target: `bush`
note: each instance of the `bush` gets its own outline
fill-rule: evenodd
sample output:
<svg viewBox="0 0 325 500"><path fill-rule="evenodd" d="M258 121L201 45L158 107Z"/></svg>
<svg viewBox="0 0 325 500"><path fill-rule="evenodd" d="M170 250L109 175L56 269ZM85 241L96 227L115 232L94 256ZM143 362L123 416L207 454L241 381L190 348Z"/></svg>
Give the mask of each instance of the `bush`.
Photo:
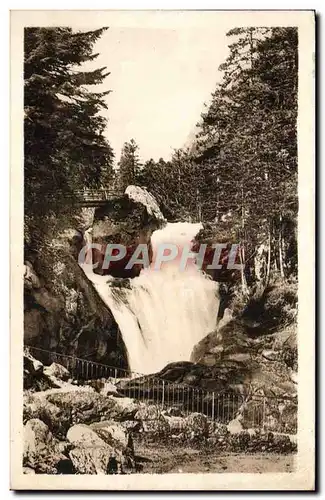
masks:
<svg viewBox="0 0 325 500"><path fill-rule="evenodd" d="M296 281L289 281L277 280L268 286L264 293L265 298L264 309L267 315L273 319L277 319L281 323L289 323L295 321L297 314L297 304L298 296L297 298L298 286Z"/></svg>
<svg viewBox="0 0 325 500"><path fill-rule="evenodd" d="M191 413L186 419L186 433L191 440L197 438L199 439L208 437L209 431L208 421L206 416L200 413Z"/></svg>

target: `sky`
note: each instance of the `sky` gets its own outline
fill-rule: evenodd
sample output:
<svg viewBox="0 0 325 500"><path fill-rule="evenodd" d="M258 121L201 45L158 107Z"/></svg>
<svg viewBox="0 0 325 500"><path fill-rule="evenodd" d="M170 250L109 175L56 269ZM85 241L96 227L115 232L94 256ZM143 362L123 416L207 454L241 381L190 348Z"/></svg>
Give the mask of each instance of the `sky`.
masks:
<svg viewBox="0 0 325 500"><path fill-rule="evenodd" d="M228 53L226 31L218 26L181 26L173 28L159 27L113 27L108 29L94 47L94 51L99 53L98 58L91 64L95 67L106 66L111 73L100 88L113 91L107 96L108 109L104 114L108 117L107 136L118 160L124 142L133 138L139 146L140 157L143 162L149 159L170 158L174 149L183 147L195 133L195 127L204 109L204 103L208 102L221 75L217 68L225 59Z"/></svg>

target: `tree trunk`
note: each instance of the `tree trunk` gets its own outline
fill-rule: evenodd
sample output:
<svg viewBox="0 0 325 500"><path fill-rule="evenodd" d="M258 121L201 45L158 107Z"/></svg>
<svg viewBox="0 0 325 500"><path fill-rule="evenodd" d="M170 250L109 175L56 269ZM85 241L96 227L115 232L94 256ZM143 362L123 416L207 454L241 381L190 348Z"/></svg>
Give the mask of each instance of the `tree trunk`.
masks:
<svg viewBox="0 0 325 500"><path fill-rule="evenodd" d="M240 245L239 252L240 261L241 267L241 276L242 290L243 294L247 296L248 294L248 288L244 270L245 268L245 253L244 249L242 245Z"/></svg>
<svg viewBox="0 0 325 500"><path fill-rule="evenodd" d="M264 281L266 274L268 249L264 242L258 246L258 247L255 254L254 261L254 265L255 279L259 282Z"/></svg>
<svg viewBox="0 0 325 500"><path fill-rule="evenodd" d="M279 238L279 260L280 274L282 278L284 278L284 274L283 257L283 246L282 227L282 216L280 213L280 219Z"/></svg>
<svg viewBox="0 0 325 500"><path fill-rule="evenodd" d="M266 276L265 287L268 285L270 276L271 257L271 225L269 225L268 244L268 256L267 267Z"/></svg>
<svg viewBox="0 0 325 500"><path fill-rule="evenodd" d="M241 208L241 212L242 240L239 249L239 253L241 268L241 273L242 291L244 295L248 295L248 290L247 283L244 270L245 268L245 251L244 247L245 239L245 218L244 195L244 189L243 184L242 182L241 193L241 202L242 207Z"/></svg>
<svg viewBox="0 0 325 500"><path fill-rule="evenodd" d="M274 269L277 273L278 270L277 259L275 254L274 259Z"/></svg>
<svg viewBox="0 0 325 500"><path fill-rule="evenodd" d="M201 222L202 220L202 211L201 207L199 191L197 187L196 194L196 199L198 214L198 222Z"/></svg>

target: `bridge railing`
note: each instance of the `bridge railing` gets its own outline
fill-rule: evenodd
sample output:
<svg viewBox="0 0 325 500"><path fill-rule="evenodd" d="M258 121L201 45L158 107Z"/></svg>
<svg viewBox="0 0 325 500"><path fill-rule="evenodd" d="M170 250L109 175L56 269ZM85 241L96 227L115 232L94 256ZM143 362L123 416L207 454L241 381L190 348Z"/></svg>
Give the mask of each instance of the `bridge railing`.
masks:
<svg viewBox="0 0 325 500"><path fill-rule="evenodd" d="M55 362L64 366L69 370L72 379L77 380L81 384L93 384L96 380L99 384L105 380L115 384L119 393L131 398L154 405L160 409L177 408L186 416L194 412L203 413L212 421L227 424L240 413L244 416L245 423L247 427L264 429L278 432L297 433L297 398L273 397L247 393L242 394L219 391L210 391L185 384L180 384L152 375L145 375L116 367L94 362L86 359L46 350L30 346L26 346L27 351L46 365Z"/></svg>
<svg viewBox="0 0 325 500"><path fill-rule="evenodd" d="M123 195L123 191L110 188L104 188L90 189L85 189L72 191L71 194L58 190L48 197L57 203L60 199L71 200L71 202L81 203L79 202L105 201Z"/></svg>

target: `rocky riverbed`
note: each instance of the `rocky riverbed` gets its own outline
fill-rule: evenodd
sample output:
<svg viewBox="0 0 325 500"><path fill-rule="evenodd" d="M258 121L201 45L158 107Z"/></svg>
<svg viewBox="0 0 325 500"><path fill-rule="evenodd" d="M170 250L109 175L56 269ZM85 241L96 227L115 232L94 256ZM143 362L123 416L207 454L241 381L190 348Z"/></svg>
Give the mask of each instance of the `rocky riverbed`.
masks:
<svg viewBox="0 0 325 500"><path fill-rule="evenodd" d="M265 432L258 429L245 429L239 420L233 420L227 425L209 421L206 415L196 412L185 416L179 408L166 408L123 396L111 380L94 388L89 385L79 386L73 382L67 369L55 363L46 367L26 352L24 374L30 388L24 391L24 449L23 464L25 473L70 474L126 474L142 472L176 471L182 455L186 456L187 468L200 472L205 472L207 462L211 463L211 472L217 470L224 457L232 453L290 455L296 451L295 436ZM234 460L241 471L240 459ZM271 463L283 463L277 457ZM29 385L34 378L36 385ZM42 391L39 383L42 379Z"/></svg>

